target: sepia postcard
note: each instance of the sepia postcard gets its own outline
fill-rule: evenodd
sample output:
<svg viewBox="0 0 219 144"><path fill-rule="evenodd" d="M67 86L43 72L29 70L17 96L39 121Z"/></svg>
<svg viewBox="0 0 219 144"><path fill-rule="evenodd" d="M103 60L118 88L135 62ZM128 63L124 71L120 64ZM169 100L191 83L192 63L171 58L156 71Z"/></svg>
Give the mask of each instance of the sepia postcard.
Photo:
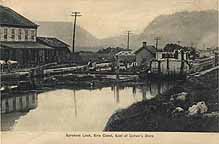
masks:
<svg viewBox="0 0 219 144"><path fill-rule="evenodd" d="M199 144L203 143L212 144L218 143L219 131L219 65L218 8L219 0L0 0L0 57L1 137L1 144Z"/></svg>

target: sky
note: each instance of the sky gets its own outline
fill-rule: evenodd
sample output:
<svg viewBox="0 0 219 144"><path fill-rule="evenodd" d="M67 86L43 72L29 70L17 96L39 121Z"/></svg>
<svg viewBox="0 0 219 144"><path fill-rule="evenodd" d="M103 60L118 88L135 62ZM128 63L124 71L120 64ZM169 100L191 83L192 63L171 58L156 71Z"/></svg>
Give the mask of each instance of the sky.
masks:
<svg viewBox="0 0 219 144"><path fill-rule="evenodd" d="M218 9L218 0L0 0L1 4L9 7L33 21L73 21L73 18L70 16L72 11L81 11L82 16L78 18L77 24L84 28L98 38L104 38L114 36L123 35L129 30L136 34L142 32L151 21L156 17L160 15L164 15L182 11L197 11L211 9Z"/></svg>

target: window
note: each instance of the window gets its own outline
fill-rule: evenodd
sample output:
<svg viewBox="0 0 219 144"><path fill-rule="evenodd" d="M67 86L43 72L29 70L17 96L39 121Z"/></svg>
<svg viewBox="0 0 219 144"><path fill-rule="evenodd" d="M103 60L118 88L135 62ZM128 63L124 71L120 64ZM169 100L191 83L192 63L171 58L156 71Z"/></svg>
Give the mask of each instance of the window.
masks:
<svg viewBox="0 0 219 144"><path fill-rule="evenodd" d="M175 59L178 59L178 51L175 51L174 56Z"/></svg>
<svg viewBox="0 0 219 144"><path fill-rule="evenodd" d="M31 32L31 39L34 40L35 35L35 31L33 29Z"/></svg>
<svg viewBox="0 0 219 144"><path fill-rule="evenodd" d="M18 31L18 39L21 40L21 38L22 32L20 28Z"/></svg>
<svg viewBox="0 0 219 144"><path fill-rule="evenodd" d="M25 40L28 40L28 30L25 30Z"/></svg>
<svg viewBox="0 0 219 144"><path fill-rule="evenodd" d="M4 39L7 40L8 33L8 29L6 27L4 30Z"/></svg>
<svg viewBox="0 0 219 144"><path fill-rule="evenodd" d="M12 29L11 32L11 38L14 39L15 39L15 29Z"/></svg>

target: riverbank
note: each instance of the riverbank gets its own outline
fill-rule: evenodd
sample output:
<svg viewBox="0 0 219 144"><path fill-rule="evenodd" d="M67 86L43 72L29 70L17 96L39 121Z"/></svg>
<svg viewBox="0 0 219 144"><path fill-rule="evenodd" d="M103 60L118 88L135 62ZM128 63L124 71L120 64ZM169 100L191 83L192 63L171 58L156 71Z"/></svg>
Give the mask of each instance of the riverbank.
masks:
<svg viewBox="0 0 219 144"><path fill-rule="evenodd" d="M174 87L170 89L153 99L140 102L136 103L125 109L119 110L112 115L109 119L105 127L104 131L153 131L192 132L219 132L219 126L218 122L219 118L218 92L218 91L218 69L204 75L188 77L185 81L180 82ZM198 103L199 102L204 102L207 107L207 112L201 114L200 111L193 115L189 114L189 108Z"/></svg>

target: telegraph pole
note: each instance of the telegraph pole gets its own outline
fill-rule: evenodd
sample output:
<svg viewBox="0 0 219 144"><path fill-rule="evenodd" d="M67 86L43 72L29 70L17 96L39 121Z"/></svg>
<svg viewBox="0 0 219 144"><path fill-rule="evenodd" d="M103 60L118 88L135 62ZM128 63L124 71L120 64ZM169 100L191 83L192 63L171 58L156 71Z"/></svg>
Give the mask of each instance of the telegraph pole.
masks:
<svg viewBox="0 0 219 144"><path fill-rule="evenodd" d="M75 44L76 30L76 24L78 15L79 16L83 16L79 13L81 12L72 12L72 15L70 15L74 17L73 30L73 32L72 37L73 35L72 40L72 53L76 52L75 51Z"/></svg>
<svg viewBox="0 0 219 144"><path fill-rule="evenodd" d="M128 31L127 46L127 49L131 48L130 47L130 37L131 31Z"/></svg>
<svg viewBox="0 0 219 144"><path fill-rule="evenodd" d="M156 50L158 50L158 48L160 37L156 37L154 40L156 41Z"/></svg>

